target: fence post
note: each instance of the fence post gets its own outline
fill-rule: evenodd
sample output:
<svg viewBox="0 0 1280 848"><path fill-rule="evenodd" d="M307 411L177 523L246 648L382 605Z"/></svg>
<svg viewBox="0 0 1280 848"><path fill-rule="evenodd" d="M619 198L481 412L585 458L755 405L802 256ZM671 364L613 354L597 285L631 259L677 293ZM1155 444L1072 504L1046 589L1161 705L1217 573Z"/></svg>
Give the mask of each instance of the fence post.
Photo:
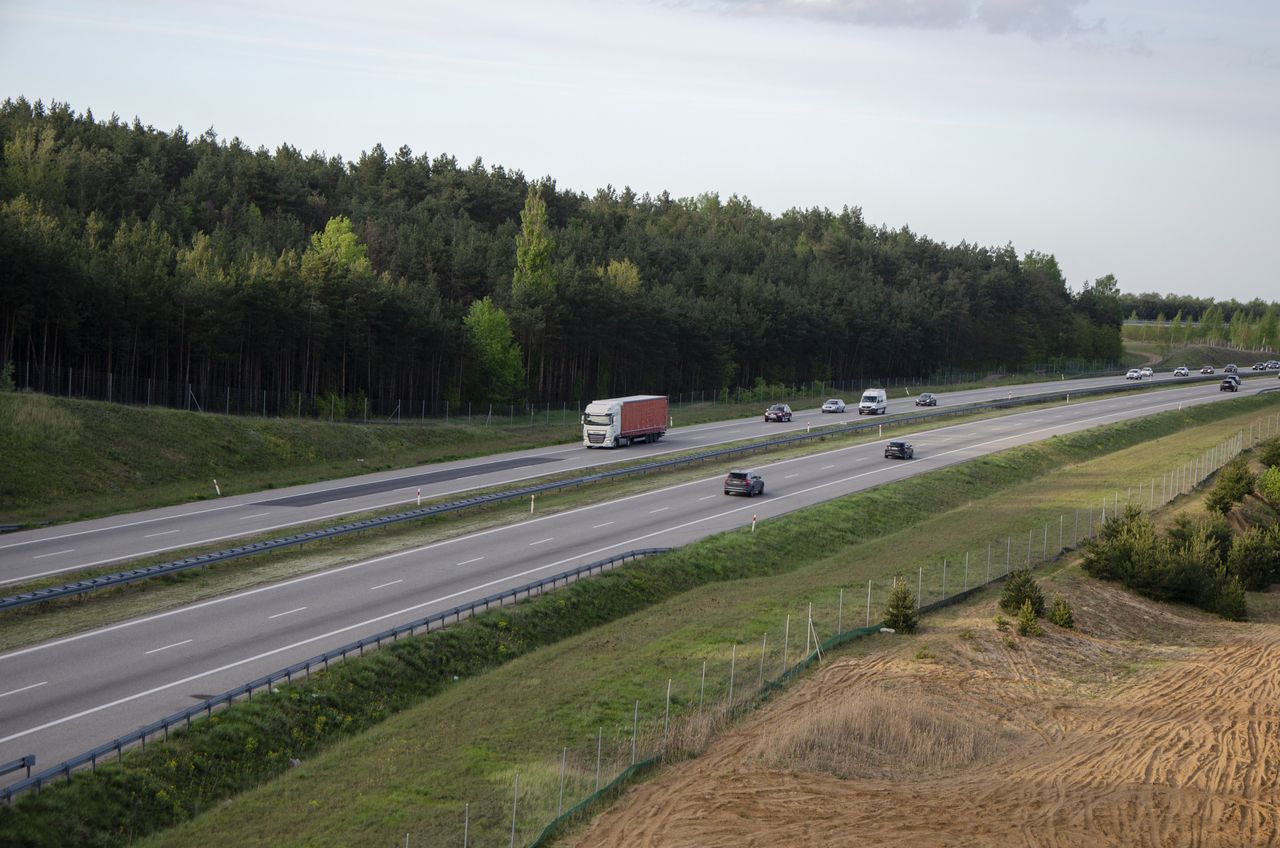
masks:
<svg viewBox="0 0 1280 848"><path fill-rule="evenodd" d="M601 757L602 755L602 727L598 727L597 744L597 754L595 774L595 791L598 792L600 787Z"/></svg>
<svg viewBox="0 0 1280 848"><path fill-rule="evenodd" d="M705 689L706 661L704 660L702 664L702 668L699 699L699 715L701 715L704 703Z"/></svg>
<svg viewBox="0 0 1280 848"><path fill-rule="evenodd" d="M736 643L734 643L731 652L731 664L727 702L729 712L732 713L733 705L733 696L736 667Z"/></svg>
<svg viewBox="0 0 1280 848"><path fill-rule="evenodd" d="M782 655L782 663L781 674L785 675L787 668L787 655L789 647L789 622L790 616L787 614L784 632L784 647Z"/></svg>
<svg viewBox="0 0 1280 848"><path fill-rule="evenodd" d="M758 690L763 690L763 675L764 671L765 657L767 650L767 631L762 638L762 650L760 664L758 686Z"/></svg>
<svg viewBox="0 0 1280 848"><path fill-rule="evenodd" d="M665 753L668 737L670 701L672 684L672 680L669 678L666 695L666 703L664 711L663 751Z"/></svg>
<svg viewBox="0 0 1280 848"><path fill-rule="evenodd" d="M516 822L517 818L518 798L518 772L514 776L513 805L512 821L509 848L515 848Z"/></svg>
<svg viewBox="0 0 1280 848"><path fill-rule="evenodd" d="M563 805L565 782L565 778L567 762L567 746L562 748L562 765L560 779L558 807L557 810L557 819L563 814Z"/></svg>
<svg viewBox="0 0 1280 848"><path fill-rule="evenodd" d="M867 606L866 619L866 627L870 626L872 595L872 580L868 580Z"/></svg>
<svg viewBox="0 0 1280 848"><path fill-rule="evenodd" d="M636 761L636 751L638 724L638 699L634 702L633 725L632 746L631 755L631 765L634 765Z"/></svg>
<svg viewBox="0 0 1280 848"><path fill-rule="evenodd" d="M843 632L842 627L843 587L839 591L837 626L836 631L837 635Z"/></svg>

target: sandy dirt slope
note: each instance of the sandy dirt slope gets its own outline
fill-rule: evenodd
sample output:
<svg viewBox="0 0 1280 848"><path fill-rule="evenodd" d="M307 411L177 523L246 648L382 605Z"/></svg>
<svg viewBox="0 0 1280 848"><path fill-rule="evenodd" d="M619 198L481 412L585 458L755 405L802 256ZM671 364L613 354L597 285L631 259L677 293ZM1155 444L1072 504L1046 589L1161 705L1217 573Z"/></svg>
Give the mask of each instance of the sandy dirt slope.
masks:
<svg viewBox="0 0 1280 848"><path fill-rule="evenodd" d="M1064 592L1076 610L1077 631L1065 631L1047 624L1044 638L1030 639L996 631L994 603L931 618L916 637L879 636L866 656L837 658L715 740L700 756L666 768L653 779L628 790L616 804L577 834L572 844L587 846L1169 846L1279 846L1277 776L1280 772L1280 628L1273 624L1229 624L1188 609L1162 607L1084 578L1074 578Z"/></svg>

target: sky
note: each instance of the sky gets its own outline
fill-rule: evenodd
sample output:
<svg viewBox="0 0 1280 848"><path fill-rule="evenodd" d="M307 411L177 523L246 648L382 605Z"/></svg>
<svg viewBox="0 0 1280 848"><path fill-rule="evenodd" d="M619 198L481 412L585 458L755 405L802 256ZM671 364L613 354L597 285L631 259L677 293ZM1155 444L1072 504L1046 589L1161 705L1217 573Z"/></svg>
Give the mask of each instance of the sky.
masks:
<svg viewBox="0 0 1280 848"><path fill-rule="evenodd" d="M1127 291L1280 301L1280 275L1270 253L1280 227L1280 7L1274 0L472 0L447 4L425 0L190 2L186 0L0 0L0 96L69 103L72 108L196 135L208 129L272 151L282 144L352 160L374 145L497 165L589 194L606 185L650 194L739 196L776 215L793 208L857 206L870 224L909 229L935 240L1054 254L1073 291L1108 273Z"/></svg>

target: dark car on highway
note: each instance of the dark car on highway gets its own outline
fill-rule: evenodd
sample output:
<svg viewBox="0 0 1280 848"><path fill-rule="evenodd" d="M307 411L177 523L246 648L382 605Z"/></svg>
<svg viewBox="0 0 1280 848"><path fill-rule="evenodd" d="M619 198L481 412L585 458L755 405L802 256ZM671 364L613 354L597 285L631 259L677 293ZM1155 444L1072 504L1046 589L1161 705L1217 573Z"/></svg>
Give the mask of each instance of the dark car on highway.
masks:
<svg viewBox="0 0 1280 848"><path fill-rule="evenodd" d="M759 494L763 495L764 485L762 476L751 470L730 470L724 480L724 491L725 495L734 494L744 494L749 497Z"/></svg>
<svg viewBox="0 0 1280 848"><path fill-rule="evenodd" d="M1239 381L1234 379L1227 378L1222 380L1220 386L1220 391L1228 391L1237 392L1239 389Z"/></svg>
<svg viewBox="0 0 1280 848"><path fill-rule="evenodd" d="M923 392L915 400L915 406L927 406L932 407L937 405L937 398L933 393L927 392Z"/></svg>
<svg viewBox="0 0 1280 848"><path fill-rule="evenodd" d="M792 419L792 409L786 404L773 404L764 412L764 422L790 422Z"/></svg>
<svg viewBox="0 0 1280 848"><path fill-rule="evenodd" d="M912 459L914 455L914 450L912 445L904 441L895 440L887 443L885 449L884 454L885 458Z"/></svg>

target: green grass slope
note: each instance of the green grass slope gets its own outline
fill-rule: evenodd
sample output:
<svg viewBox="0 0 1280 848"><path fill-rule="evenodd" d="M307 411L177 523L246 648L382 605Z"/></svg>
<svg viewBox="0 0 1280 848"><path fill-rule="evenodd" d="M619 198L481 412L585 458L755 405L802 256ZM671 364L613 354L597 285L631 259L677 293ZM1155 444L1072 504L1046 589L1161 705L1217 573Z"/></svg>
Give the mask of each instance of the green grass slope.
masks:
<svg viewBox="0 0 1280 848"><path fill-rule="evenodd" d="M225 495L397 467L443 461L573 439L577 426L557 419L530 426L493 426L435 421L418 424L347 424L308 420L248 418L66 399L34 394L0 393L0 504L0 523L55 521L214 497L214 478Z"/></svg>

